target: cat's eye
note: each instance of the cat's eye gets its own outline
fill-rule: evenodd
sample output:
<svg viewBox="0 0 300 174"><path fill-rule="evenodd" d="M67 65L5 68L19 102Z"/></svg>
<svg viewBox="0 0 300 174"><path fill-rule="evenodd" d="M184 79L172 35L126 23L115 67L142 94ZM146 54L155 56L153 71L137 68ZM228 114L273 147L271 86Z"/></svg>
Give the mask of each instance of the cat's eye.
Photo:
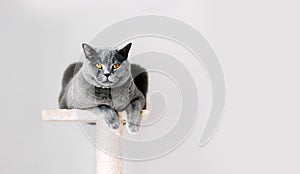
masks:
<svg viewBox="0 0 300 174"><path fill-rule="evenodd" d="M113 69L115 69L119 68L120 64L114 64L113 67Z"/></svg>
<svg viewBox="0 0 300 174"><path fill-rule="evenodd" d="M103 68L102 67L102 65L98 63L97 65L96 63L96 67L99 69Z"/></svg>

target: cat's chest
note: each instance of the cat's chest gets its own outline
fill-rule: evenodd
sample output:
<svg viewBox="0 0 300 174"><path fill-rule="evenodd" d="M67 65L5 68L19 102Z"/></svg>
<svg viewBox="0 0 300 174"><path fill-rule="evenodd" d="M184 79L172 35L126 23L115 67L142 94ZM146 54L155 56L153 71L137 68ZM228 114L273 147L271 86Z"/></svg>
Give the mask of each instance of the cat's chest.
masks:
<svg viewBox="0 0 300 174"><path fill-rule="evenodd" d="M73 98L72 105L76 108L86 108L95 107L101 105L107 105L117 110L124 110L126 106L130 103L132 96L132 90L134 90L130 88L122 89L111 89L97 88L93 87L93 88L82 90L84 89L75 89L73 92Z"/></svg>

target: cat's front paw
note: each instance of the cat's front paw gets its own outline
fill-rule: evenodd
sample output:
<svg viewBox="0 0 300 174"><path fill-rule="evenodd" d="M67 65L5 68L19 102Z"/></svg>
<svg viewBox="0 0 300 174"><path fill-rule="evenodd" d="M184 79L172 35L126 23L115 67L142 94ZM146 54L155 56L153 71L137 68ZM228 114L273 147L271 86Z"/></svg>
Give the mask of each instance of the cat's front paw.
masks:
<svg viewBox="0 0 300 174"><path fill-rule="evenodd" d="M138 122L137 124L131 123L127 123L127 129L128 131L131 135L135 135L138 131L140 127L140 125Z"/></svg>
<svg viewBox="0 0 300 174"><path fill-rule="evenodd" d="M119 127L119 118L116 116L118 115L114 116L111 116L105 117L105 121L110 128L114 129L118 129Z"/></svg>
<svg viewBox="0 0 300 174"><path fill-rule="evenodd" d="M134 113L130 113L127 118L127 121L126 126L128 131L131 135L135 135L138 131L140 127L140 116L139 112L132 112Z"/></svg>
<svg viewBox="0 0 300 174"><path fill-rule="evenodd" d="M100 110L104 116L104 119L108 126L109 127L113 129L118 129L119 127L119 119L116 111L111 108L104 106L106 107L99 107Z"/></svg>

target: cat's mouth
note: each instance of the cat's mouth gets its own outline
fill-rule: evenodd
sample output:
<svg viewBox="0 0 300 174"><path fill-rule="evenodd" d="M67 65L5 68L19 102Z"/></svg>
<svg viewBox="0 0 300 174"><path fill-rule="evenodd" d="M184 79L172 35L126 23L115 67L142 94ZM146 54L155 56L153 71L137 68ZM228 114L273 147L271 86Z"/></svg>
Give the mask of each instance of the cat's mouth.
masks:
<svg viewBox="0 0 300 174"><path fill-rule="evenodd" d="M106 86L110 86L113 85L113 82L107 79L108 80L102 81L102 84Z"/></svg>
<svg viewBox="0 0 300 174"><path fill-rule="evenodd" d="M101 83L107 83L108 84L113 82L111 81L107 78L106 79L106 80L100 78L96 78L96 82L97 81ZM103 82L103 80L104 80L104 81Z"/></svg>
<svg viewBox="0 0 300 174"><path fill-rule="evenodd" d="M109 80L108 77L106 80L98 78L97 77L97 82L96 83L101 86L108 87L109 87L115 84L114 83L114 82Z"/></svg>
<svg viewBox="0 0 300 174"><path fill-rule="evenodd" d="M103 81L103 83L113 83L107 79L108 80Z"/></svg>

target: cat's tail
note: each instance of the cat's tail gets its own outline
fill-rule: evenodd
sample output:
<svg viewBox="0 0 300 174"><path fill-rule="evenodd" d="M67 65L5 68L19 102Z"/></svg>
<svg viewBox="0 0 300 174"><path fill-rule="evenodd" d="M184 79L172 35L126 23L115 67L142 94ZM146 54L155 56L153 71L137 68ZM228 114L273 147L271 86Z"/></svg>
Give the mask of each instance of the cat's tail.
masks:
<svg viewBox="0 0 300 174"><path fill-rule="evenodd" d="M134 82L137 87L142 93L144 96L146 102L146 97L148 90L148 74L145 68L144 68L139 65L135 64L131 64L131 70L132 76L134 80ZM146 103L144 107L143 109L146 109Z"/></svg>

